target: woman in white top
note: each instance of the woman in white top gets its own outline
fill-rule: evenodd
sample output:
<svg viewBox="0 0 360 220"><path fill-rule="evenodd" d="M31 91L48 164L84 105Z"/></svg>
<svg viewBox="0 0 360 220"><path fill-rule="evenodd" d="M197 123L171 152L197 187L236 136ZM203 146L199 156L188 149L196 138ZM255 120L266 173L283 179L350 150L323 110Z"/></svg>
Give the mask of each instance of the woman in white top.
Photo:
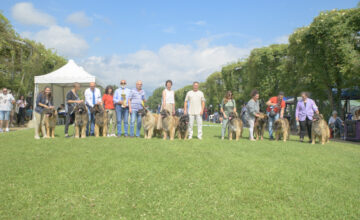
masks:
<svg viewBox="0 0 360 220"><path fill-rule="evenodd" d="M161 110L164 109L165 109L169 111L174 115L175 113L175 103L174 92L175 91L171 90L172 85L172 81L171 80L167 80L165 84L166 86L162 93L162 103Z"/></svg>
<svg viewBox="0 0 360 220"><path fill-rule="evenodd" d="M175 115L175 101L174 92L175 91L171 90L172 86L172 82L171 80L167 80L165 84L166 88L163 90L162 94L162 98L161 111L164 109L168 110L171 114ZM162 121L160 116L157 125L158 129L161 129L162 127Z"/></svg>

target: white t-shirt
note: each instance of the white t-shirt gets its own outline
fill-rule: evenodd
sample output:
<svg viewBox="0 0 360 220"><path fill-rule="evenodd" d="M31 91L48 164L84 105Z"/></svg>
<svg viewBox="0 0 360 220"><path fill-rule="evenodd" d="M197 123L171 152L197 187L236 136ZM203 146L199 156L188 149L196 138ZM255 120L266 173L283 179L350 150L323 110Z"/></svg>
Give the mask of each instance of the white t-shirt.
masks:
<svg viewBox="0 0 360 220"><path fill-rule="evenodd" d="M12 107L12 103L11 102L15 100L13 96L12 95L8 93L9 94L3 95L5 94L0 94L0 111L11 111Z"/></svg>
<svg viewBox="0 0 360 220"><path fill-rule="evenodd" d="M187 92L185 100L185 102L187 102L189 101L188 105L190 105L188 109L188 114L191 115L199 115L202 109L202 105L201 104L203 100L205 103L205 100L203 92L199 91L199 90L195 92L196 91L190 90L192 91Z"/></svg>
<svg viewBox="0 0 360 220"><path fill-rule="evenodd" d="M165 103L168 104L174 104L175 102L174 96L174 92L173 90L169 90L165 89L164 92L165 90Z"/></svg>

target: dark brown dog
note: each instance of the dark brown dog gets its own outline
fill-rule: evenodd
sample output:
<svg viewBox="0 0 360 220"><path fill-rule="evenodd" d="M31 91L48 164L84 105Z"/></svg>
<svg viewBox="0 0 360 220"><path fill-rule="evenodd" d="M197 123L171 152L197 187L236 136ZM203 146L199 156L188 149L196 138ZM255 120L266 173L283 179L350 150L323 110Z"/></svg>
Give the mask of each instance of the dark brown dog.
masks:
<svg viewBox="0 0 360 220"><path fill-rule="evenodd" d="M54 108L50 109L45 108L42 113L43 114L43 118L45 126L46 134L44 137L45 138L53 138L55 137L54 132L55 134L55 129L57 121L57 112Z"/></svg>
<svg viewBox="0 0 360 220"><path fill-rule="evenodd" d="M280 118L276 120L273 127L275 132L275 140L277 141L281 138L283 138L283 141L286 142L290 137L290 126L288 120L283 118Z"/></svg>
<svg viewBox="0 0 360 220"><path fill-rule="evenodd" d="M263 139L263 137L267 121L268 121L268 117L267 115L263 113L259 113L259 117L257 117L255 118L254 131L254 136L256 136L256 140L260 140L259 139L260 136L262 141Z"/></svg>
<svg viewBox="0 0 360 220"><path fill-rule="evenodd" d="M237 113L235 112L231 112L228 117L229 121L228 123L229 131L229 140L232 140L233 138L233 134L235 137L236 142L238 139L239 141L239 137L242 137L243 127L243 123L241 119L239 118Z"/></svg>
<svg viewBox="0 0 360 220"><path fill-rule="evenodd" d="M177 135L178 133L178 138L181 139L182 139L186 140L188 137L189 120L189 116L187 115L182 115L179 120L179 123L176 130L178 132Z"/></svg>
<svg viewBox="0 0 360 220"><path fill-rule="evenodd" d="M320 142L321 140L321 144L324 144L329 142L330 134L330 130L327 123L323 118L323 115L321 114L314 114L313 118L312 127L312 144L315 144L316 138L317 136L319 139Z"/></svg>
<svg viewBox="0 0 360 220"><path fill-rule="evenodd" d="M170 140L174 140L176 129L179 123L179 118L175 116L171 116L173 115L167 110L165 109L161 111L162 124L163 134L163 139L165 140L167 139L167 135L169 134Z"/></svg>
<svg viewBox="0 0 360 220"><path fill-rule="evenodd" d="M86 128L88 121L88 110L85 104L83 103L79 103L81 104L77 104L74 109L75 119L74 126L75 124L75 138L79 138L80 137L82 138L86 138Z"/></svg>
<svg viewBox="0 0 360 220"><path fill-rule="evenodd" d="M104 108L103 105L99 104L95 104L92 110L95 116L95 126L94 131L95 137L104 136L102 137L106 136L107 132L107 113Z"/></svg>

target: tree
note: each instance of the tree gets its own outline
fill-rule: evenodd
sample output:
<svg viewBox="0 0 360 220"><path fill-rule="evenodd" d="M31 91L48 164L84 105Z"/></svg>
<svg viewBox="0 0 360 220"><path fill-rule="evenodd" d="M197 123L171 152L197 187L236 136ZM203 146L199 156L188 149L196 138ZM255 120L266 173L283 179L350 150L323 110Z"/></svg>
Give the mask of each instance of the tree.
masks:
<svg viewBox="0 0 360 220"><path fill-rule="evenodd" d="M148 99L147 101L147 105L148 105L150 109L155 110L159 109L158 108L158 105L161 105L162 93L162 91L166 88L162 86L163 87L159 87L154 90L152 94Z"/></svg>

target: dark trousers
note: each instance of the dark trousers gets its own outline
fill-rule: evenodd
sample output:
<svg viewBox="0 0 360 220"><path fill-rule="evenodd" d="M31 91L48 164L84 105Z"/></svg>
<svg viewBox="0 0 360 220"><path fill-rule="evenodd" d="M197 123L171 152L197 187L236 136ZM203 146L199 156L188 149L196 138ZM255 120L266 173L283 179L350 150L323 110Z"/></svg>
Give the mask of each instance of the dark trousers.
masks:
<svg viewBox="0 0 360 220"><path fill-rule="evenodd" d="M66 113L68 114L66 114L65 123L65 134L68 134L68 130L69 126L71 123L71 122L75 122L74 121L75 114Z"/></svg>
<svg viewBox="0 0 360 220"><path fill-rule="evenodd" d="M306 120L298 122L300 123L300 138L302 138L303 139L307 131L308 135L308 136L310 140L312 139L311 134L312 124L312 120L309 120L306 116Z"/></svg>
<svg viewBox="0 0 360 220"><path fill-rule="evenodd" d="M17 121L18 125L24 125L26 111L25 108L19 108L19 111L17 115Z"/></svg>

